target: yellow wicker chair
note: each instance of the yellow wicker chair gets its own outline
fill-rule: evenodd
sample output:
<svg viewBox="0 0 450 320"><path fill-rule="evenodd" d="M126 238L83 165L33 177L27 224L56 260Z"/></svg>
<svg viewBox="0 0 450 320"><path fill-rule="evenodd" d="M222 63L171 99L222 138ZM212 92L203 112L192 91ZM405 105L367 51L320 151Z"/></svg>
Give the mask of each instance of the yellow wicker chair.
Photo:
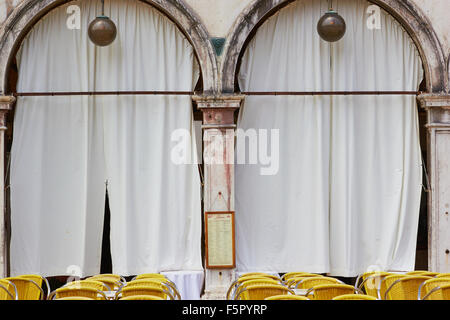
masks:
<svg viewBox="0 0 450 320"><path fill-rule="evenodd" d="M81 300L79 301L84 300L95 300L97 299L87 297L79 296L69 296L67 297L63 297L54 299L52 299L56 301L59 300Z"/></svg>
<svg viewBox="0 0 450 320"><path fill-rule="evenodd" d="M422 270L417 270L415 271L411 271L404 274L409 275L415 275L419 276L419 275L423 276L427 276L434 277L440 274L438 272L434 272Z"/></svg>
<svg viewBox="0 0 450 320"><path fill-rule="evenodd" d="M407 276L398 279L391 283L385 293L384 300L418 300L418 296L419 288L423 282L433 278L426 276L405 275Z"/></svg>
<svg viewBox="0 0 450 320"><path fill-rule="evenodd" d="M236 293L237 292L237 288L244 282L250 280L255 280L259 279L264 280L269 279L269 281L275 281L279 284L282 284L280 279L276 279L272 277L268 277L264 275L258 274L248 274L241 276L232 283L229 287L227 291L226 298L228 300L233 299L233 297Z"/></svg>
<svg viewBox="0 0 450 320"><path fill-rule="evenodd" d="M140 295L152 295L161 297L164 300L173 300L175 299L169 290L163 288L161 285L162 284L148 283L140 285L132 284L130 285L129 283L116 292L115 297L116 300L126 297Z"/></svg>
<svg viewBox="0 0 450 320"><path fill-rule="evenodd" d="M294 277L307 276L320 276L319 274L315 274L307 272L287 272L289 273L285 273L281 278L282 281L286 283L288 280Z"/></svg>
<svg viewBox="0 0 450 320"><path fill-rule="evenodd" d="M156 277L157 278L145 278L141 279L133 280L127 283L126 287L137 286L144 286L148 284L153 285L157 285L161 287L161 288L170 292L173 297L177 300L181 300L181 297L176 287L173 283L167 280L169 279Z"/></svg>
<svg viewBox="0 0 450 320"><path fill-rule="evenodd" d="M283 283L287 286L292 289L296 287L298 283L299 282L306 278L310 278L315 277L315 278L320 277L324 277L320 275L310 274L302 274L304 275L300 275L292 276L286 279L287 280Z"/></svg>
<svg viewBox="0 0 450 320"><path fill-rule="evenodd" d="M84 280L92 280L99 281L107 285L111 290L111 291L115 291L125 284L126 283L121 280L117 280L117 278L116 277L112 277L108 275L94 275L96 276L89 277Z"/></svg>
<svg viewBox="0 0 450 320"><path fill-rule="evenodd" d="M122 276L117 274L105 273L101 274L98 274L90 277L106 279L111 279L117 281L117 282L126 283L126 279Z"/></svg>
<svg viewBox="0 0 450 320"><path fill-rule="evenodd" d="M450 273L440 273L434 277L437 277L435 278L444 277L450 277Z"/></svg>
<svg viewBox="0 0 450 320"><path fill-rule="evenodd" d="M164 275L159 273L144 273L146 274L142 274L136 275L133 279L132 277L132 281L135 280L139 280L152 278L152 279L156 278L159 279L163 279L167 282L171 283L172 286L176 288L176 284L174 282Z"/></svg>
<svg viewBox="0 0 450 320"><path fill-rule="evenodd" d="M294 295L290 294L286 294L284 295L278 295L266 297L264 300L310 300L310 299L304 296Z"/></svg>
<svg viewBox="0 0 450 320"><path fill-rule="evenodd" d="M3 279L0 279L0 300L18 300L18 295L17 290L15 286L11 281Z"/></svg>
<svg viewBox="0 0 450 320"><path fill-rule="evenodd" d="M437 277L439 278L435 278L429 279L425 281L420 285L418 293L418 299L420 300L436 287L444 286L448 284L450 284L450 277ZM429 300L434 300L438 295L439 294L435 294L428 299ZM437 300L441 300L443 299L439 299Z"/></svg>
<svg viewBox="0 0 450 320"><path fill-rule="evenodd" d="M239 278L250 276L261 276L271 278L275 280L279 280L281 283L281 278L279 276L262 272L247 272L249 273L245 273L239 276Z"/></svg>
<svg viewBox="0 0 450 320"><path fill-rule="evenodd" d="M166 279L168 278L164 275L159 273L145 273L143 274L139 274L132 278L132 280L138 280L146 278L162 278Z"/></svg>
<svg viewBox="0 0 450 320"><path fill-rule="evenodd" d="M63 287L67 287L88 288L92 288L101 291L112 291L110 287L106 284L100 281L96 280L88 279L84 279L86 280L79 280L66 283Z"/></svg>
<svg viewBox="0 0 450 320"><path fill-rule="evenodd" d="M81 297L90 298L94 300L108 300L104 292L100 290L90 287L86 287L71 285L59 288L55 290L49 295L48 300L58 300L62 298L77 297Z"/></svg>
<svg viewBox="0 0 450 320"><path fill-rule="evenodd" d="M385 295L387 290L389 286L397 280L404 277L407 277L407 275L403 274L393 274L383 278L379 283L378 293L379 293L378 299L383 300L385 299Z"/></svg>
<svg viewBox="0 0 450 320"><path fill-rule="evenodd" d="M16 277L12 277L4 278L4 280L8 280L14 284L17 290L18 300L45 300L45 293L40 284L29 278L25 276L18 276Z"/></svg>
<svg viewBox="0 0 450 320"><path fill-rule="evenodd" d="M239 292L236 296L236 300L263 300L268 297L273 296L290 294L295 295L295 292L285 286L277 284L262 284L256 285L248 286L239 291Z"/></svg>
<svg viewBox="0 0 450 320"><path fill-rule="evenodd" d="M236 299L237 296L240 295L240 292L249 286L260 285L270 284L277 285L281 285L281 283L280 282L276 280L271 278L261 277L261 278L245 280L241 282L240 283L236 288L232 297L232 299ZM245 299L245 297L242 298Z"/></svg>
<svg viewBox="0 0 450 320"><path fill-rule="evenodd" d="M319 276L317 277L307 277L301 280L296 284L295 289L309 289L317 285L326 284L344 284L343 282L337 279L332 277Z"/></svg>
<svg viewBox="0 0 450 320"><path fill-rule="evenodd" d="M51 289L49 283L47 279L47 278L37 274L28 274L24 275L20 275L17 277L28 279L33 281L36 283L43 289L43 288L44 283L47 290L46 291L46 296L47 298L51 291Z"/></svg>
<svg viewBox="0 0 450 320"><path fill-rule="evenodd" d="M309 289L308 290L305 295L308 298L312 300L330 300L337 296L348 294L355 294L356 289L352 285L342 284L338 284L325 284L317 285Z"/></svg>
<svg viewBox="0 0 450 320"><path fill-rule="evenodd" d="M129 296L118 299L120 300L166 300L159 296L149 295L131 295L133 296Z"/></svg>
<svg viewBox="0 0 450 320"><path fill-rule="evenodd" d="M450 284L446 284L434 288L423 297L423 300L450 300Z"/></svg>
<svg viewBox="0 0 450 320"><path fill-rule="evenodd" d="M331 299L334 300L378 300L377 298L369 295L359 294L346 294L338 296L337 296Z"/></svg>
<svg viewBox="0 0 450 320"><path fill-rule="evenodd" d="M357 287L360 291L364 290L366 294L379 299L380 297L379 292L381 281L388 276L392 275L392 273L386 272L369 272L371 273L366 273L361 276L362 282Z"/></svg>

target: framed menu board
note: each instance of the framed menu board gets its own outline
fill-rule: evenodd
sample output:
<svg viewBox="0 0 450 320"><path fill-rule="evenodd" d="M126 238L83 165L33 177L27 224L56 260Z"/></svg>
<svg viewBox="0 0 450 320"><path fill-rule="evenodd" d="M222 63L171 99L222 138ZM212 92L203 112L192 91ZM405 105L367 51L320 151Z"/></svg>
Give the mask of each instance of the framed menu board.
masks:
<svg viewBox="0 0 450 320"><path fill-rule="evenodd" d="M234 212L205 212L205 226L206 254L206 267L210 269L217 268L225 269L226 268L235 268L235 235L234 216Z"/></svg>

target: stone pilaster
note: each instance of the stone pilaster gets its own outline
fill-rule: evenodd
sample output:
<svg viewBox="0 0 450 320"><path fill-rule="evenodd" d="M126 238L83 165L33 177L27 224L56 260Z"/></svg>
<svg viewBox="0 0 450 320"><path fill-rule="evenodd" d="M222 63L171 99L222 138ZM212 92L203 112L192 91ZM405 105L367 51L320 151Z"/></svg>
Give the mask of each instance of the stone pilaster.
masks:
<svg viewBox="0 0 450 320"><path fill-rule="evenodd" d="M4 162L5 157L4 142L4 137L6 129L6 117L8 112L12 107L16 99L11 96L0 96L0 191L1 189L0 198L0 207L2 211L0 221L0 278L7 276L7 244L5 222L6 219L5 214L5 187L4 183L5 179Z"/></svg>
<svg viewBox="0 0 450 320"><path fill-rule="evenodd" d="M418 97L420 104L427 112L428 148L429 148L428 159L428 166L430 182L430 191L428 195L428 229L429 233L428 248L428 260L429 270L436 272L450 272L450 166L450 95L428 94L424 94Z"/></svg>
<svg viewBox="0 0 450 320"><path fill-rule="evenodd" d="M217 212L234 211L234 138L236 125L234 119L235 112L239 107L245 97L238 95L226 95L222 96L196 96L192 98L198 104L198 108L203 111L203 123L204 155L204 212L210 212L212 211ZM234 269L206 269L205 280L205 293L202 299L217 300L225 299L227 290L234 279Z"/></svg>

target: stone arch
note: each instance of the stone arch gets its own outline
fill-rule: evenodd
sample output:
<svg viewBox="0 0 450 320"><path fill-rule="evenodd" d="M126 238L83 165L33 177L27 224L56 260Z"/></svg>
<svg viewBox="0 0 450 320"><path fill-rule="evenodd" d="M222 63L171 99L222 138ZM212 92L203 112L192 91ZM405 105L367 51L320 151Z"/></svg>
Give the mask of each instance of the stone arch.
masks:
<svg viewBox="0 0 450 320"><path fill-rule="evenodd" d="M396 19L408 33L416 45L422 58L424 69L427 88L427 93L440 93L449 91L446 71L446 59L440 42L430 22L423 12L410 0L368 0L381 7ZM281 9L296 0L254 0L241 14L236 21L231 30L224 49L224 59L221 71L221 90L225 93L231 93L235 91L235 78L237 71L240 58L253 34L261 24L265 22L269 17Z"/></svg>
<svg viewBox="0 0 450 320"><path fill-rule="evenodd" d="M161 12L177 25L181 31L192 45L196 54L201 70L203 82L203 91L207 93L217 91L216 87L218 82L218 71L215 52L209 39L209 35L206 29L198 17L194 14L193 10L184 3L183 0L138 0L152 6ZM55 8L74 0L25 0L14 9L5 22L4 26L0 31L0 95L10 94L8 87L8 71L12 60L23 39L31 29L42 17Z"/></svg>

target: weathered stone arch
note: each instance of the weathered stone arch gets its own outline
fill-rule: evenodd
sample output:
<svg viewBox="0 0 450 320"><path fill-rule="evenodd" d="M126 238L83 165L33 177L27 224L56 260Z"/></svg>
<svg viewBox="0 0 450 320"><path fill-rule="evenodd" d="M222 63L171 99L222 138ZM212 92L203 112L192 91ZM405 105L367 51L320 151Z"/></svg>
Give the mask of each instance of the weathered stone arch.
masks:
<svg viewBox="0 0 450 320"><path fill-rule="evenodd" d="M215 53L209 38L208 32L192 9L185 4L183 0L138 0L153 6L175 23L190 42L193 47L199 62L203 80L203 88L204 92L215 92L218 81L218 72ZM0 31L0 95L5 95L10 94L8 87L8 69L15 54L23 39L30 30L42 17L55 8L74 0L26 0L16 7L5 22L3 27Z"/></svg>
<svg viewBox="0 0 450 320"><path fill-rule="evenodd" d="M410 0L368 0L381 7L394 17L403 27L409 34L417 46L423 62L427 88L427 92L432 93L448 92L448 77L446 73L446 59L440 42L430 22L423 12ZM239 61L242 54L245 49L246 45L252 36L253 32L273 14L295 0L254 0L240 15L233 26L226 43L223 54L224 58L221 70L221 90L225 93L230 93L234 92L235 86L235 78Z"/></svg>

